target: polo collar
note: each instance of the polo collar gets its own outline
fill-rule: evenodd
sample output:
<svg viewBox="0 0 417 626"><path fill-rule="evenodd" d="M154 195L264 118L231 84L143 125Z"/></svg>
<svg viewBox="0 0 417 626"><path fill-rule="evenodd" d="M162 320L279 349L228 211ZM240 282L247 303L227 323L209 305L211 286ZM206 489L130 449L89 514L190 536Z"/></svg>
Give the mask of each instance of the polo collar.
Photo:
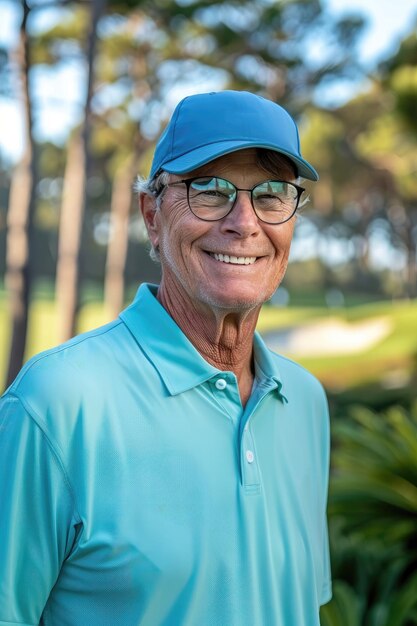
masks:
<svg viewBox="0 0 417 626"><path fill-rule="evenodd" d="M176 395L193 388L209 380L225 373L211 365L205 360L189 340L174 320L156 298L157 286L143 283L139 288L133 301L119 316L128 328L147 357L155 366L168 390L171 395ZM260 384L277 389L279 395L282 399L281 389L282 384L280 375L273 355L266 346L258 333L254 335L254 354L258 369L261 373Z"/></svg>

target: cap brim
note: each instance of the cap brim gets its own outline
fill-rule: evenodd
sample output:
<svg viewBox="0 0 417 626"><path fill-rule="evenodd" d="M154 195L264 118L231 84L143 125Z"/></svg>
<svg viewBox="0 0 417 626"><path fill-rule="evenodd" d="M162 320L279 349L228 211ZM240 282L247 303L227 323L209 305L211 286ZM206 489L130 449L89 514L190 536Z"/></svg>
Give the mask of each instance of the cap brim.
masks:
<svg viewBox="0 0 417 626"><path fill-rule="evenodd" d="M219 157L242 149L255 147L268 149L282 154L286 156L296 165L298 176L314 181L319 179L317 171L306 161L300 157L289 152L273 144L259 143L253 141L243 141L230 141L218 142L202 146L176 158L166 162L161 165L161 169L173 174L184 174L190 172L207 163Z"/></svg>

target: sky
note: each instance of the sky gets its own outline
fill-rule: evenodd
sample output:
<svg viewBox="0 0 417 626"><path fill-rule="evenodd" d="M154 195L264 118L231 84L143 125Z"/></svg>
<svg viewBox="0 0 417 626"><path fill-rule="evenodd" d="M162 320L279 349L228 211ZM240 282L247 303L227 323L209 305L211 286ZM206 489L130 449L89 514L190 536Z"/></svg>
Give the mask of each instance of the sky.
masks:
<svg viewBox="0 0 417 626"><path fill-rule="evenodd" d="M348 12L357 11L367 18L367 26L358 47L359 55L370 68L396 48L402 36L410 32L412 25L416 23L417 11L417 0L348 0L323 0L332 13L339 15ZM37 88L35 96L42 104L42 115L37 121L36 127L38 139L50 139L57 142L64 141L69 128L76 122L79 111L79 86L82 81L79 66L69 64L52 82L48 72L41 71L37 77ZM16 161L22 152L23 132L21 108L18 101L0 97L0 150L7 154L8 158ZM16 3L6 0L0 0L0 44L12 47L16 44L19 14L16 10ZM321 104L327 105L340 103L352 96L355 89L360 89L361 85L353 85L349 83L341 83L320 94ZM42 21L37 27L47 27L54 20L54 12L44 11Z"/></svg>
<svg viewBox="0 0 417 626"><path fill-rule="evenodd" d="M417 15L417 0L325 0L325 4L334 14L339 15L348 11L356 11L367 17L368 23L364 37L359 47L360 53L364 61L371 64L377 59L388 54L395 48L403 35L407 34L416 23Z"/></svg>

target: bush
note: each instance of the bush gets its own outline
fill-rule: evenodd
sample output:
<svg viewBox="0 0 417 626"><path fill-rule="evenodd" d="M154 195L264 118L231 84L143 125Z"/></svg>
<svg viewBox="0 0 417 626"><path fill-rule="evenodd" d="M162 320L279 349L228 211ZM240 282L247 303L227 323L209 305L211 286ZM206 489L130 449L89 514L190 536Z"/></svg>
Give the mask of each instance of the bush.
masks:
<svg viewBox="0 0 417 626"><path fill-rule="evenodd" d="M380 414L374 413L362 407L353 409L349 418L337 419L333 429L333 455L329 502L329 518L334 586L333 601L322 609L322 626L416 626L417 622L417 405L410 413L397 407Z"/></svg>

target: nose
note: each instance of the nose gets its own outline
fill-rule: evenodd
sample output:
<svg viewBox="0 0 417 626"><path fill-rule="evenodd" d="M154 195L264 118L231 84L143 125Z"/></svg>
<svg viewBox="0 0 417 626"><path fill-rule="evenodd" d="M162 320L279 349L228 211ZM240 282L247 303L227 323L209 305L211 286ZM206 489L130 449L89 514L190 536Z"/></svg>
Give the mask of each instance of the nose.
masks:
<svg viewBox="0 0 417 626"><path fill-rule="evenodd" d="M232 232L240 237L245 237L256 236L260 231L259 221L252 206L250 192L244 191L238 191L236 200L232 210L221 222L221 228L222 232L228 233Z"/></svg>

